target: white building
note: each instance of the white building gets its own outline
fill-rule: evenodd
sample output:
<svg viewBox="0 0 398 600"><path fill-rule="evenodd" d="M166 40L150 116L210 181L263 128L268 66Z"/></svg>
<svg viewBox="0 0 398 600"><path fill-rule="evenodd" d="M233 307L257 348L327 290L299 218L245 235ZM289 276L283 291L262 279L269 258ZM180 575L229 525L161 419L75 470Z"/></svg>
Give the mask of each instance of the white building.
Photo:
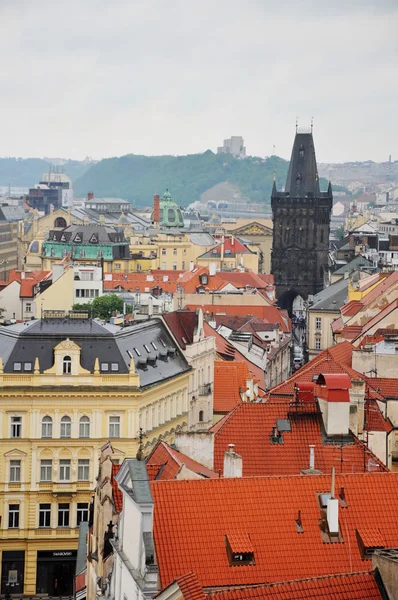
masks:
<svg viewBox="0 0 398 600"><path fill-rule="evenodd" d="M110 577L110 583L108 587L106 596L112 600L150 600L157 592L158 570L155 560L154 544L152 532L153 528L153 513L154 503L152 497L145 462L134 459L125 459L117 475L116 480L123 495L123 506L114 536L111 542L114 553L113 571Z"/></svg>
<svg viewBox="0 0 398 600"><path fill-rule="evenodd" d="M243 137L239 136L232 136L231 138L225 139L222 146L217 148L217 154L230 154L238 158L244 158L246 155L246 147L244 146L244 142Z"/></svg>

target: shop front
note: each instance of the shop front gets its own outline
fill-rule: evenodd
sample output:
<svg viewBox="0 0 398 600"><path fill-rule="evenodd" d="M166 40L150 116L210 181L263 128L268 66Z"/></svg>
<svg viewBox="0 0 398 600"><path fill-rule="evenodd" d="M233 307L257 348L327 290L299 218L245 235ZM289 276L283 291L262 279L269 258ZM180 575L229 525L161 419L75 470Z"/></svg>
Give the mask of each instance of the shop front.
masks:
<svg viewBox="0 0 398 600"><path fill-rule="evenodd" d="M23 594L24 588L24 575L25 553L22 549L21 551L3 551L2 554L1 589L1 594Z"/></svg>
<svg viewBox="0 0 398 600"><path fill-rule="evenodd" d="M52 551L37 551L37 567L36 590L36 594L48 594L52 596L68 596L73 594L73 583L75 575L75 570L77 550L54 550Z"/></svg>

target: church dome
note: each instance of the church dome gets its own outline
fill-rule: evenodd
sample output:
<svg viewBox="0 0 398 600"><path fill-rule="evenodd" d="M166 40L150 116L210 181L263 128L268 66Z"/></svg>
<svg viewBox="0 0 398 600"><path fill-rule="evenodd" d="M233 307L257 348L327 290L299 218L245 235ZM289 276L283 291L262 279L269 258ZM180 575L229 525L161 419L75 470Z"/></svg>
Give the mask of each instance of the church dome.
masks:
<svg viewBox="0 0 398 600"><path fill-rule="evenodd" d="M183 228L184 224L183 217L180 209L176 203L173 199L169 191L167 189L160 201L160 224L162 227L177 228Z"/></svg>

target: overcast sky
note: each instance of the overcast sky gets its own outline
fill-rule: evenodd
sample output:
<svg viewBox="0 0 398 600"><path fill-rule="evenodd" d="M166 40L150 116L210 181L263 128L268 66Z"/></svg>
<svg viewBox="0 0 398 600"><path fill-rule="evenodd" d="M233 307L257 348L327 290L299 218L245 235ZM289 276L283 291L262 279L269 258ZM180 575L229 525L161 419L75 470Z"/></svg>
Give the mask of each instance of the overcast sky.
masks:
<svg viewBox="0 0 398 600"><path fill-rule="evenodd" d="M272 154L274 144L278 155L289 158L297 116L304 127L314 116L314 132L318 161L377 160L398 159L398 0L0 0L0 156L92 157L97 158L127 154L187 154L216 149L230 135L243 135L249 154L263 156Z"/></svg>

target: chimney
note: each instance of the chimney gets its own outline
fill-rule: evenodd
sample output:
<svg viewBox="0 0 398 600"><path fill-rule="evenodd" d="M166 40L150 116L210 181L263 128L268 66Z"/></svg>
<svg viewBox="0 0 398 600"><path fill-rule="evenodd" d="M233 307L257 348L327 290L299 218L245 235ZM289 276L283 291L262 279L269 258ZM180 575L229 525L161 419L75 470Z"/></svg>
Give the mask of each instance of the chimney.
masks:
<svg viewBox="0 0 398 600"><path fill-rule="evenodd" d="M254 378L253 376L249 376L246 380L246 386L247 390L246 391L246 395L247 399L251 402L253 402L255 398L254 389Z"/></svg>
<svg viewBox="0 0 398 600"><path fill-rule="evenodd" d="M194 262L192 261L190 261L189 270L191 272L193 271L194 267Z"/></svg>
<svg viewBox="0 0 398 600"><path fill-rule="evenodd" d="M309 446L310 450L310 469L313 470L315 469L315 445L311 445Z"/></svg>
<svg viewBox="0 0 398 600"><path fill-rule="evenodd" d="M228 444L228 451L224 453L224 478L242 477L242 457L234 452L235 444Z"/></svg>
<svg viewBox="0 0 398 600"><path fill-rule="evenodd" d="M216 264L213 262L212 261L209 265L209 276L214 276L216 273Z"/></svg>
<svg viewBox="0 0 398 600"><path fill-rule="evenodd" d="M232 234L231 241L231 246L234 246L235 240L234 236Z"/></svg>
<svg viewBox="0 0 398 600"><path fill-rule="evenodd" d="M94 199L94 193L92 192L88 192L87 197L87 201L90 201Z"/></svg>
<svg viewBox="0 0 398 600"><path fill-rule="evenodd" d="M160 222L160 195L154 195L153 206L153 218L152 222L155 228L159 228Z"/></svg>
<svg viewBox="0 0 398 600"><path fill-rule="evenodd" d="M327 518L329 533L334 534L338 534L339 530L339 513L338 515L339 507L339 501L335 497L335 469L336 468L332 467L331 482L331 497L327 501Z"/></svg>
<svg viewBox="0 0 398 600"><path fill-rule="evenodd" d="M348 435L350 426L350 398L349 391L352 386L349 375L344 373L322 374L318 376L317 382L318 388L318 401L322 416L327 436Z"/></svg>
<svg viewBox="0 0 398 600"><path fill-rule="evenodd" d="M221 242L221 251L220 256L221 262L224 258L224 235L222 235ZM222 265L219 266L222 267Z"/></svg>

